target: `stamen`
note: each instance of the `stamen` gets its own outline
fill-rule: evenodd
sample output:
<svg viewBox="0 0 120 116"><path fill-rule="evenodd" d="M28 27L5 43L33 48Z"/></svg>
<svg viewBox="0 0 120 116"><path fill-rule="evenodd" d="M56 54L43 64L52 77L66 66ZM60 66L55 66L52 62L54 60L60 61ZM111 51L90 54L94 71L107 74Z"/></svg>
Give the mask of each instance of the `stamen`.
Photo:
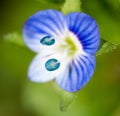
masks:
<svg viewBox="0 0 120 116"><path fill-rule="evenodd" d="M54 44L55 43L55 39L50 36L46 36L44 37L40 40L40 42L41 44L49 46Z"/></svg>
<svg viewBox="0 0 120 116"><path fill-rule="evenodd" d="M59 63L58 60L54 59L49 59L45 64L45 68L49 71L53 71L58 69L60 65L60 61Z"/></svg>

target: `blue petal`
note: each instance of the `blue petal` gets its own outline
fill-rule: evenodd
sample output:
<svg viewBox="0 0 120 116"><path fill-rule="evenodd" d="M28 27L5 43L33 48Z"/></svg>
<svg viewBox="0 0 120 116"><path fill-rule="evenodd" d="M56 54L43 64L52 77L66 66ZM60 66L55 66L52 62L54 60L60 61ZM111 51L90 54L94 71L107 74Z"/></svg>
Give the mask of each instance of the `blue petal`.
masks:
<svg viewBox="0 0 120 116"><path fill-rule="evenodd" d="M60 11L52 10L45 10L43 11L37 12L37 13L33 15L28 19L24 25L23 29L23 33L24 39L26 43L30 49L36 52L39 52L41 49L40 40L44 37L46 36L57 37L61 36L64 31L64 30L66 27L65 19L64 15L59 12Z"/></svg>
<svg viewBox="0 0 120 116"><path fill-rule="evenodd" d="M92 76L94 72L96 62L94 56L88 55L89 56L85 56L79 57L73 60L66 68L66 70L64 70L64 72L56 78L56 80L59 86L63 89L70 92L75 92L79 90L88 83L88 82Z"/></svg>
<svg viewBox="0 0 120 116"><path fill-rule="evenodd" d="M79 39L79 40L82 44L84 51L90 54L95 54L98 48L100 40L100 36L98 27L94 19L88 15L84 13L80 13L75 12L68 14L66 17L66 21L70 31L72 31Z"/></svg>

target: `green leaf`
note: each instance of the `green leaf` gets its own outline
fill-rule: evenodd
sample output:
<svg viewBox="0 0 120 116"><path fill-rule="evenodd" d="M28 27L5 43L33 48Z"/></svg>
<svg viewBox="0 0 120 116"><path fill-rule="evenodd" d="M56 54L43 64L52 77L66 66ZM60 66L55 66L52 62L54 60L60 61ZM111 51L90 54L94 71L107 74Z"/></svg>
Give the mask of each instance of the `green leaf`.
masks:
<svg viewBox="0 0 120 116"><path fill-rule="evenodd" d="M101 40L100 46L96 55L96 56L101 55L104 53L107 53L112 51L118 47L118 45L114 43L108 42L104 40Z"/></svg>
<svg viewBox="0 0 120 116"><path fill-rule="evenodd" d="M80 0L65 0L65 3L63 5L61 10L63 14L67 14L71 12L80 12L81 10L81 4Z"/></svg>
<svg viewBox="0 0 120 116"><path fill-rule="evenodd" d="M101 38L100 43L98 50L98 52L107 41L103 39L102 40Z"/></svg>
<svg viewBox="0 0 120 116"><path fill-rule="evenodd" d="M5 41L10 43L13 44L17 45L21 47L26 47L26 46L23 39L22 34L16 33L18 32L14 32L9 34L8 34L4 36L4 39Z"/></svg>

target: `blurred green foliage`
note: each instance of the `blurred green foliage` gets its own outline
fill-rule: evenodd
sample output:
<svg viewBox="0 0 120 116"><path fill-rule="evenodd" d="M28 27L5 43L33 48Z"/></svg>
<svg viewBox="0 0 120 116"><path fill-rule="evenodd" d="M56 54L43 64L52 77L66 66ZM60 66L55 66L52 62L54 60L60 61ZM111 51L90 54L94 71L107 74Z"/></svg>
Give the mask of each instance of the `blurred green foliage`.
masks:
<svg viewBox="0 0 120 116"><path fill-rule="evenodd" d="M112 4L110 4L110 1L114 2L116 5L116 1L118 5L120 8L120 4L119 0L105 0L107 1L103 0L91 0L93 1L85 0L81 0L83 1L82 8L83 6L83 11L88 13L89 14L94 17L94 18L97 22L100 29L101 37L107 41L115 43L119 43L120 45L120 34L119 30L120 22L120 12L119 8L113 8L116 7Z"/></svg>
<svg viewBox="0 0 120 116"><path fill-rule="evenodd" d="M97 64L95 72L93 77L89 83L81 90L79 92L76 99L73 103L71 107L68 111L63 113L59 111L59 97L54 90L51 85L51 83L47 83L43 84L35 83L30 82L27 78L27 70L31 61L35 55L29 49L25 48L20 48L14 44L10 44L4 41L3 37L7 34L12 32L16 32L21 33L22 31L22 27L27 18L36 12L40 10L47 9L51 8L60 10L62 4L63 4L64 0L23 0L25 1L17 0L5 0L1 1L0 8L1 10L0 27L0 80L0 116L120 116L120 49L119 47L113 51L102 55L97 57ZM82 7L83 11L91 15L97 21L100 28L101 37L111 43L120 44L120 33L119 29L120 25L120 4L119 0L82 0Z"/></svg>

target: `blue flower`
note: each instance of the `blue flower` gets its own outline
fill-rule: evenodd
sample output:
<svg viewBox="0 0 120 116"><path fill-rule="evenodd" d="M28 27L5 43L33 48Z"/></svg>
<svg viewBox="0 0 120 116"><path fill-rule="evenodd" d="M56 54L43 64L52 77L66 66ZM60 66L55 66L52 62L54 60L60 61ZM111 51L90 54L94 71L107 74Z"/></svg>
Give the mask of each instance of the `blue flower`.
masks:
<svg viewBox="0 0 120 116"><path fill-rule="evenodd" d="M55 79L59 86L64 90L71 92L75 92L79 90L88 83L94 72L96 61L94 56L98 48L100 40L99 30L97 25L94 19L88 15L84 13L77 12L73 12L69 14L66 16L59 12L60 11L52 10L45 10L36 13L27 20L23 28L23 34L26 45L33 51L38 53L37 55L32 62L29 68L28 72L28 76L31 81L38 82L47 82L52 80Z"/></svg>

